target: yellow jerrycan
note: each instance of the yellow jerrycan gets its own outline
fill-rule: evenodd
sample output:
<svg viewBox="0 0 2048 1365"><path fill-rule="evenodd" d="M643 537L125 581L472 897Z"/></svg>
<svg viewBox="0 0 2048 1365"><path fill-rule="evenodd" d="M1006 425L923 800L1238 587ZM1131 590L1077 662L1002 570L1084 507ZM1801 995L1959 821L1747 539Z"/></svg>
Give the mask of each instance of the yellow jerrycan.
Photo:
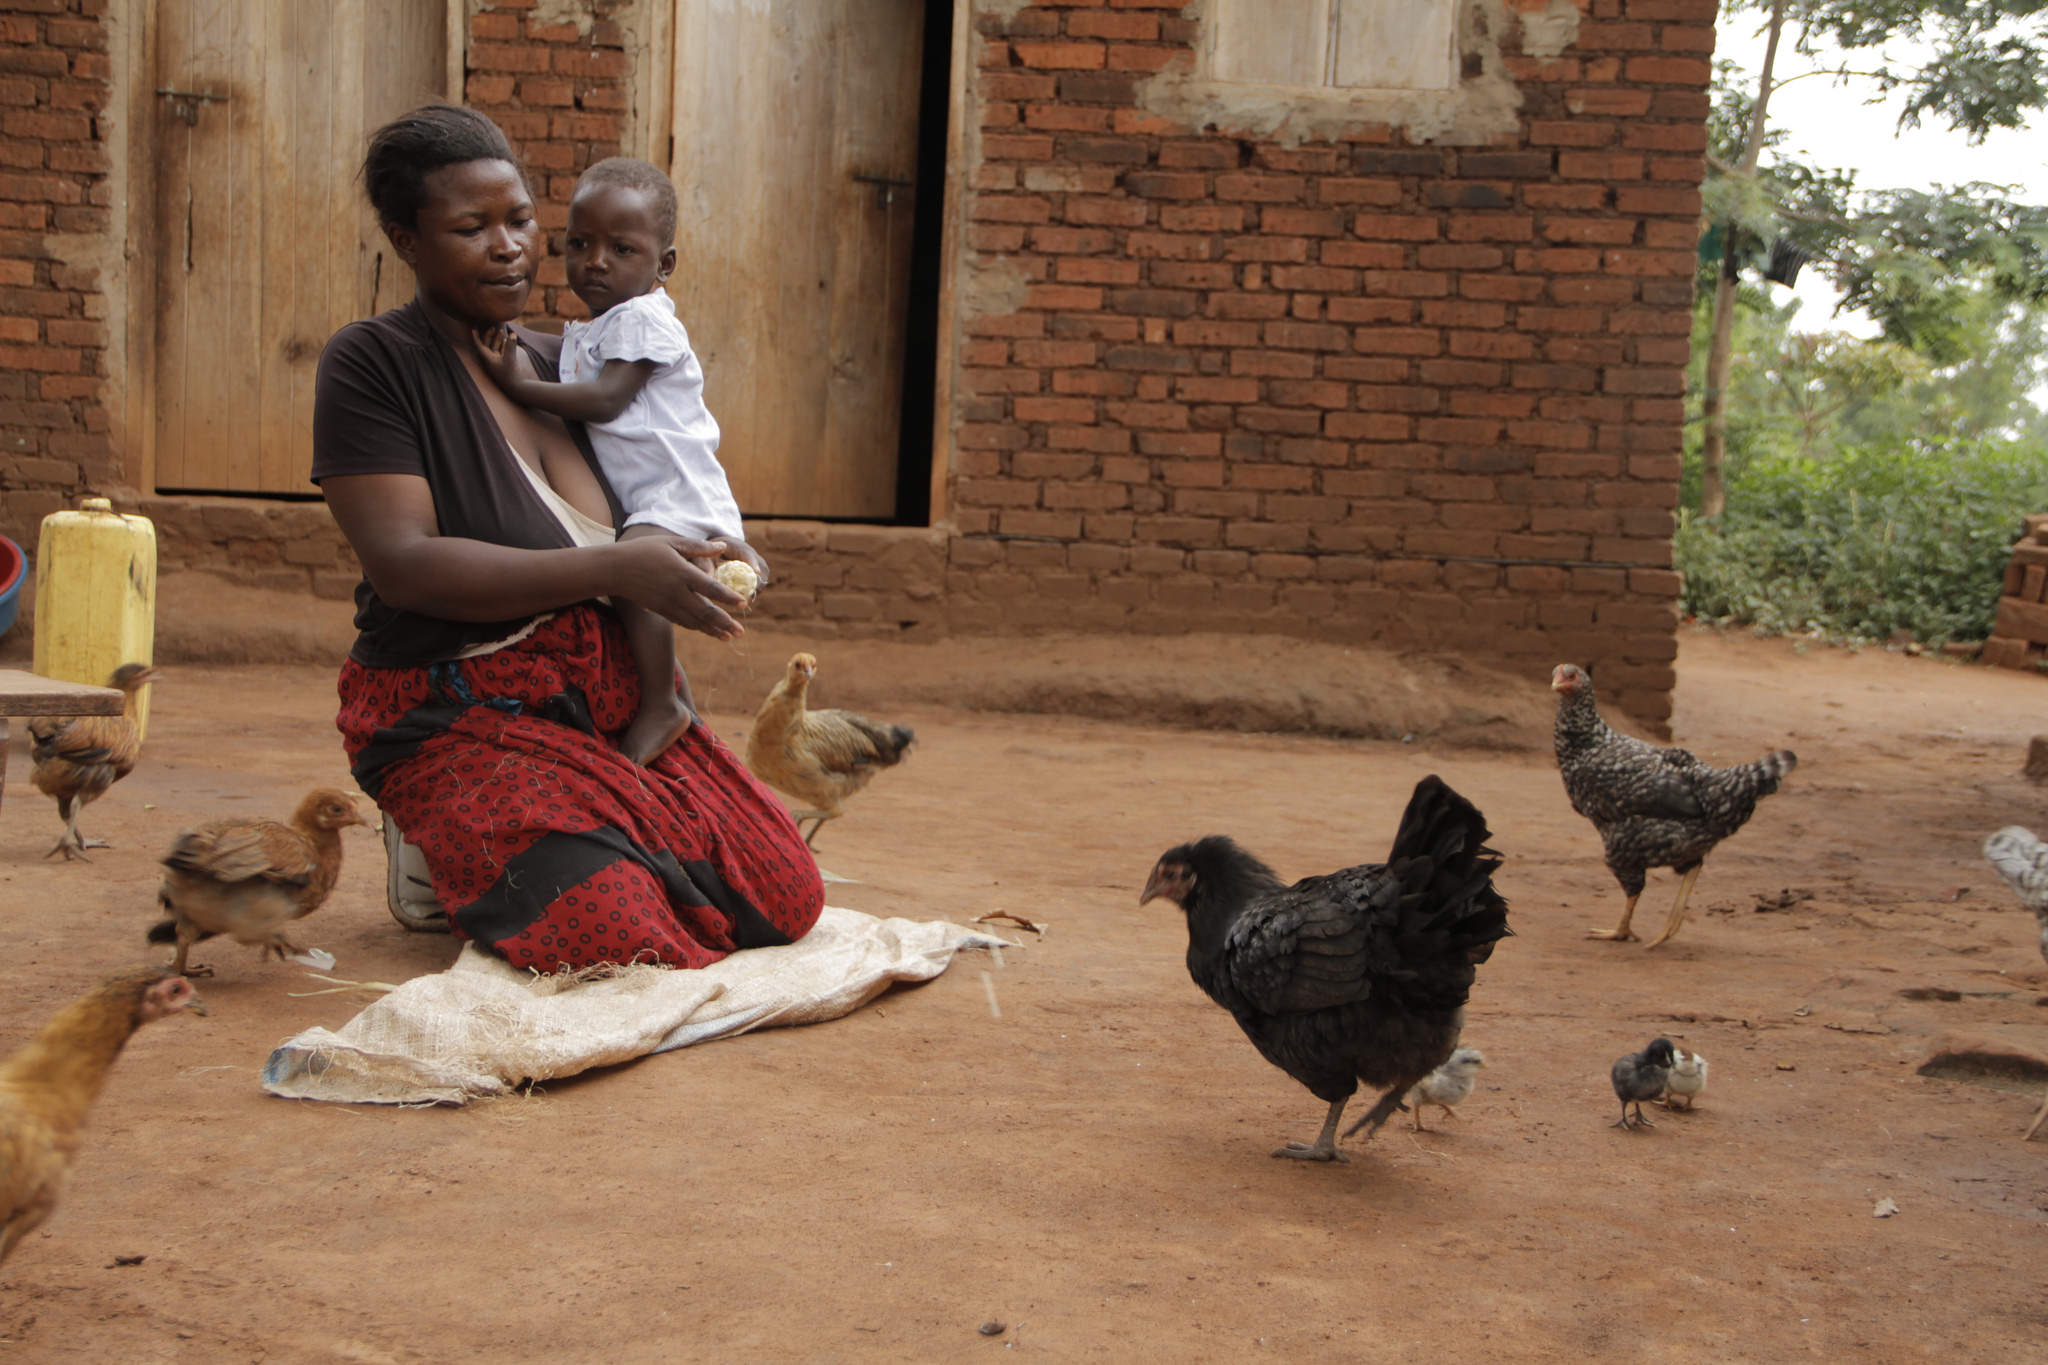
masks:
<svg viewBox="0 0 2048 1365"><path fill-rule="evenodd" d="M118 666L128 662L153 663L154 619L156 592L156 536L153 523L143 516L116 513L107 498L87 497L77 510L51 513L42 520L37 550L33 669L43 677L104 686ZM150 689L145 688L137 699L138 733L146 735Z"/></svg>

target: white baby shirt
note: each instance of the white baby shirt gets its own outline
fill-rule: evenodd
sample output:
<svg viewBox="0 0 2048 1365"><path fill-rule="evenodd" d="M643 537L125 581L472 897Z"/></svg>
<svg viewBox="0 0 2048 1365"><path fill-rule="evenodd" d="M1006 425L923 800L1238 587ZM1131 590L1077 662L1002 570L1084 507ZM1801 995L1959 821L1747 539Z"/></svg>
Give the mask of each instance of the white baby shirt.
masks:
<svg viewBox="0 0 2048 1365"><path fill-rule="evenodd" d="M592 446L626 514L623 526L648 523L677 534L700 538L741 537L741 516L717 455L719 427L703 402L703 373L669 295L657 290L617 305L595 318L565 324L559 372L564 382L594 381L608 360L650 360L658 366L627 408L611 422L587 424Z"/></svg>

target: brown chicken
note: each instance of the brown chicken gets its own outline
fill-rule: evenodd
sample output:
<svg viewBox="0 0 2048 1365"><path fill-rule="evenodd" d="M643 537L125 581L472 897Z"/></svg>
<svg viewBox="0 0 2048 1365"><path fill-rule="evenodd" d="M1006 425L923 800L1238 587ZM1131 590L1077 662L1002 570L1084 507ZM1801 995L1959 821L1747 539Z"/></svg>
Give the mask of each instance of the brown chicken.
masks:
<svg viewBox="0 0 2048 1365"><path fill-rule="evenodd" d="M799 652L790 659L784 679L773 688L759 710L748 738L745 756L749 768L765 782L810 807L792 812L800 827L805 819L815 820L805 841L812 844L823 823L842 814L842 802L865 787L881 769L899 763L915 737L909 727L877 724L847 710L806 710L807 688L818 667L813 655Z"/></svg>
<svg viewBox="0 0 2048 1365"><path fill-rule="evenodd" d="M37 1037L0 1063L0 1264L20 1241L50 1216L79 1145L81 1129L114 1061L139 1025L183 1011L204 1014L207 1010L189 982L154 966L124 970L107 978L99 987L59 1008Z"/></svg>
<svg viewBox="0 0 2048 1365"><path fill-rule="evenodd" d="M67 828L47 857L62 853L66 859L84 858L87 847L108 847L107 841L83 839L76 824L82 809L133 770L142 745L135 720L139 690L158 676L157 670L140 663L127 663L116 670L107 684L126 693L125 709L121 716L41 717L28 721L33 763L32 781L40 791L54 798Z"/></svg>
<svg viewBox="0 0 2048 1365"><path fill-rule="evenodd" d="M285 937L286 926L320 908L336 884L342 861L341 828L368 824L347 792L318 788L302 798L289 825L269 820L231 819L211 821L180 833L161 862L166 866L158 897L169 917L148 931L150 943L176 943L172 973L210 976L211 968L186 969L190 945L223 932L243 944L257 944L281 958L302 951Z"/></svg>

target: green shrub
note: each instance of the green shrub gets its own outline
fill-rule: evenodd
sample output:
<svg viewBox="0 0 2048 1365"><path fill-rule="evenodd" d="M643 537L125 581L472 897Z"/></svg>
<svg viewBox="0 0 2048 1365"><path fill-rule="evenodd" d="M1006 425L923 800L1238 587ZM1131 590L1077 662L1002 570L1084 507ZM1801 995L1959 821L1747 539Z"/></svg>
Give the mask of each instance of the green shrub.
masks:
<svg viewBox="0 0 2048 1365"><path fill-rule="evenodd" d="M1990 632L2010 545L2019 536L2023 514L2048 510L2048 453L2004 443L1944 441L1901 448L1851 448L1825 459L1779 456L1754 460L1737 472L1728 487L1728 509L1718 525L1682 512L1675 547L1677 567L1685 574L1684 608L1696 616L1751 624L1770 632L1816 631L1838 637L1883 638L1902 628L1923 641L1982 638Z"/></svg>

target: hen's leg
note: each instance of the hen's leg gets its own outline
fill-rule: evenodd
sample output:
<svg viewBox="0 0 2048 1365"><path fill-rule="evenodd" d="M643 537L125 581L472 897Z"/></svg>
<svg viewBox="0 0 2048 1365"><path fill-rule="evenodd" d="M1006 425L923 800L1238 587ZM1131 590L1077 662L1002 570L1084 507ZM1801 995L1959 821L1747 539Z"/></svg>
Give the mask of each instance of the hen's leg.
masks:
<svg viewBox="0 0 2048 1365"><path fill-rule="evenodd" d="M1633 941L1636 937L1630 930L1631 919L1640 894L1640 892L1628 896L1620 922L1615 929L1589 931L1587 937L1591 939L1611 941Z"/></svg>
<svg viewBox="0 0 2048 1365"><path fill-rule="evenodd" d="M1648 944L1649 948L1657 947L1674 936L1682 923L1688 898L1702 868L1703 864L1697 864L1684 873L1669 919L1662 933Z"/></svg>
<svg viewBox="0 0 2048 1365"><path fill-rule="evenodd" d="M1345 1132L1347 1137L1369 1126L1374 1133L1394 1112L1405 1107L1402 1098L1424 1078L1419 1076L1398 1083L1382 1095L1372 1108Z"/></svg>
<svg viewBox="0 0 2048 1365"><path fill-rule="evenodd" d="M1327 1115L1317 1138L1313 1144L1290 1142L1272 1153L1272 1157L1302 1160L1347 1162L1348 1158L1336 1149L1335 1131L1349 1097L1347 1096L1331 1102Z"/></svg>
<svg viewBox="0 0 2048 1365"><path fill-rule="evenodd" d="M187 967L187 959L190 947L204 936L196 926L186 921L180 920L177 925L176 949L170 972L174 975L189 977L211 977L214 973L211 966Z"/></svg>
<svg viewBox="0 0 2048 1365"><path fill-rule="evenodd" d="M2044 1121L2048 1119L2048 1098L2045 1098L2042 1106L2023 1135L2023 1141L2031 1140L2036 1131L2040 1129Z"/></svg>

